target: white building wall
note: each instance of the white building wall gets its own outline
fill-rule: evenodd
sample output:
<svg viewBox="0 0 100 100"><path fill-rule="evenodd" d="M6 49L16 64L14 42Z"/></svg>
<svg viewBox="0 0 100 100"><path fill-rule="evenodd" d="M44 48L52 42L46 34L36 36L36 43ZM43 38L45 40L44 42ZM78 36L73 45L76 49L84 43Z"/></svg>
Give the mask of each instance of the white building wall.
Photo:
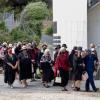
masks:
<svg viewBox="0 0 100 100"><path fill-rule="evenodd" d="M73 48L73 46L84 46L82 47L87 48L87 0L53 0L53 21L57 21L57 34L55 35L60 35L61 37L61 42L62 44L65 43L68 45L69 50Z"/></svg>

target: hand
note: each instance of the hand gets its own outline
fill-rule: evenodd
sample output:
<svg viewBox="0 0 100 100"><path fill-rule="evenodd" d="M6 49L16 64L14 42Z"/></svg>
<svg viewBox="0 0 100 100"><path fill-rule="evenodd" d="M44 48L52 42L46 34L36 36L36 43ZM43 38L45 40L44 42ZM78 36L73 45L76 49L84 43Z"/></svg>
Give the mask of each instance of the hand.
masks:
<svg viewBox="0 0 100 100"><path fill-rule="evenodd" d="M60 72L61 71L57 70L57 76L59 76Z"/></svg>
<svg viewBox="0 0 100 100"><path fill-rule="evenodd" d="M32 60L32 63L35 63L35 60Z"/></svg>
<svg viewBox="0 0 100 100"><path fill-rule="evenodd" d="M72 71L72 68L71 68L68 70Z"/></svg>
<svg viewBox="0 0 100 100"><path fill-rule="evenodd" d="M12 66L12 69L16 69L16 67L14 66Z"/></svg>
<svg viewBox="0 0 100 100"><path fill-rule="evenodd" d="M85 67L85 64L83 64L83 67Z"/></svg>

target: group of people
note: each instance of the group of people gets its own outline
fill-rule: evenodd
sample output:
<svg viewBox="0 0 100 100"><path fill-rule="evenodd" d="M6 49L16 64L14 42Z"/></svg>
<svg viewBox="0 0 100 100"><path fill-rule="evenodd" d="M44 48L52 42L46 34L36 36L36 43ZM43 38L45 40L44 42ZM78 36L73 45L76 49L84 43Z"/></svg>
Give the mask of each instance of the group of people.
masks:
<svg viewBox="0 0 100 100"><path fill-rule="evenodd" d="M62 47L59 45L57 46L56 51L54 56L55 62L54 68L55 70L55 76L57 76L57 70L61 77L61 84L64 88L65 91L67 91L66 87L68 83L69 78L73 81L73 85L72 86L73 90L78 91L80 91L81 83L81 82L83 79L84 78L86 82L85 89L86 91L90 91L90 85L92 86L93 90L94 92L95 90L95 92L99 90L100 89L96 88L94 81L94 75L93 77L94 71L98 70L97 69L99 60L98 61L97 53L95 47L95 45L93 44L90 45L90 49L86 50L82 50L82 47L74 47L71 53L69 54L70 53L66 50L67 48L66 44L63 44Z"/></svg>
<svg viewBox="0 0 100 100"><path fill-rule="evenodd" d="M31 79L31 81L34 81L37 73L37 69L40 70L42 83L44 87L48 88L51 87L47 84L50 82L53 80L54 80L53 84L54 86L58 85L62 86L64 91L68 91L66 87L67 87L69 80L69 79L73 81L73 85L72 86L73 90L78 91L80 91L82 78L83 76L87 78L85 87L86 91L90 91L90 89L89 85L91 84L92 87L95 92L99 90L95 85L93 75L94 71L97 70L98 62L98 58L94 43L93 45L92 43L89 50L84 50L83 52L82 47L74 47L70 54L67 50L67 46L66 44L58 45L56 46L54 56L54 60L51 56L50 51L47 44L43 44L41 49L37 46L36 42L28 43L23 43L19 42L16 44L7 44L5 41L0 47L0 63L3 67L4 73L4 82L9 84L8 85L12 88L13 88L13 84L16 78L16 74L17 75L19 76L19 80L23 87L27 87L28 86L27 79ZM59 76L61 79L61 83L57 83L55 79Z"/></svg>

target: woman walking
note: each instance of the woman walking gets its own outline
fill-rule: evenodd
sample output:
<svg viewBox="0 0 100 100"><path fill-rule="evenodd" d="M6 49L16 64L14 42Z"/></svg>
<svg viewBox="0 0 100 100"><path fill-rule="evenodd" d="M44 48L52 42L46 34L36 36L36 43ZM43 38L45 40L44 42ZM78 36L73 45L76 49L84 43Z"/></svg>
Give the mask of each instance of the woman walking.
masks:
<svg viewBox="0 0 100 100"><path fill-rule="evenodd" d="M83 61L84 57L84 52L82 52L78 50L76 63L75 76L75 89L73 90L78 91L80 91L80 86L82 78L82 73L84 72L85 68L84 59Z"/></svg>
<svg viewBox="0 0 100 100"><path fill-rule="evenodd" d="M54 77L53 71L52 68L52 64L51 66L52 62L49 49L46 49L42 57L40 63L41 61L43 73L43 84L47 89L49 87L48 82L52 82L51 81Z"/></svg>
<svg viewBox="0 0 100 100"><path fill-rule="evenodd" d="M57 63L58 67L57 65L58 68L56 69L59 69L61 78L61 84L63 87L64 88L63 91L68 91L66 88L67 83L68 85L69 75L69 71L70 67L69 62L69 54L67 50L65 49L67 48L62 47L60 50L60 52L58 56L57 61L58 65Z"/></svg>
<svg viewBox="0 0 100 100"><path fill-rule="evenodd" d="M25 45L22 47L22 50L20 54L19 55L19 77L21 82L23 86L23 87L27 87L28 83L27 85L27 79L31 79L32 77L32 65L31 67L32 64L31 59L28 54L27 51L27 49Z"/></svg>
<svg viewBox="0 0 100 100"><path fill-rule="evenodd" d="M87 92L91 91L90 90L90 83L92 87L94 92L96 92L100 89L98 88L96 88L93 75L95 68L95 62L99 61L97 60L97 56L89 50L88 49L88 54L86 55L85 60L86 70L88 74L88 79L87 79L85 87Z"/></svg>
<svg viewBox="0 0 100 100"><path fill-rule="evenodd" d="M6 57L5 58L5 63L4 74L5 80L4 78L5 83L9 83L7 84L12 88L13 88L13 84L15 80L16 70L18 66L18 61L17 57L13 54L12 53L12 48L10 48L12 47L8 48Z"/></svg>

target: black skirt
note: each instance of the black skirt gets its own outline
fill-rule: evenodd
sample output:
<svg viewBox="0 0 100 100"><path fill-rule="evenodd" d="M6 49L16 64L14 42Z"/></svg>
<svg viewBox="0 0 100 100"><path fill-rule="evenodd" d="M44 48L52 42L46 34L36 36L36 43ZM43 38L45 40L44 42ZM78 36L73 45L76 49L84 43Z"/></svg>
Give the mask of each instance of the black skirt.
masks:
<svg viewBox="0 0 100 100"><path fill-rule="evenodd" d="M83 71L82 66L78 66L78 67L75 72L75 81L80 80L81 82L82 78L82 73Z"/></svg>
<svg viewBox="0 0 100 100"><path fill-rule="evenodd" d="M32 66L31 59L27 58L23 59L21 59L20 62L20 73L19 71L20 76L20 80L27 79L31 79L32 77Z"/></svg>
<svg viewBox="0 0 100 100"><path fill-rule="evenodd" d="M13 84L13 83L15 80L16 71L9 66L7 65L4 67L6 67L4 71L4 82L9 84L9 85Z"/></svg>

